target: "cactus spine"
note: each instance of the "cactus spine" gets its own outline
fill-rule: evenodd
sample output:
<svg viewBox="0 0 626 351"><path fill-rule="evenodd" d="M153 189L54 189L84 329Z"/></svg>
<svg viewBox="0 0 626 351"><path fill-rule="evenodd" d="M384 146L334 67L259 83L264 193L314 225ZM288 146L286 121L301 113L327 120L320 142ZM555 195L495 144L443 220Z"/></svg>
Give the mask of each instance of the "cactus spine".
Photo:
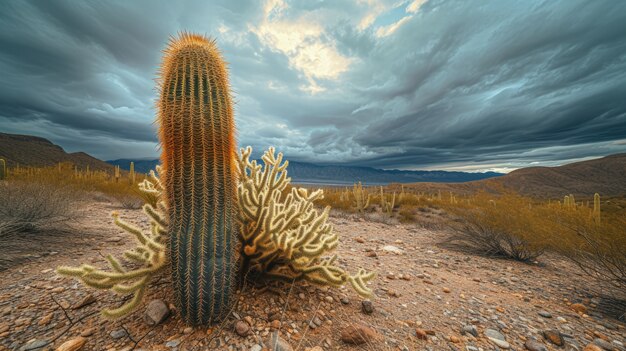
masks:
<svg viewBox="0 0 626 351"><path fill-rule="evenodd" d="M600 203L600 195L597 193L594 194L594 199L593 216L595 221L598 222L600 221L601 214Z"/></svg>
<svg viewBox="0 0 626 351"><path fill-rule="evenodd" d="M6 179L7 174L6 167L6 162L4 159L0 159L0 180L2 180Z"/></svg>
<svg viewBox="0 0 626 351"><path fill-rule="evenodd" d="M353 203L354 208L359 212L364 212L369 206L370 201L371 197L363 187L360 181L358 184L354 184L353 189L353 194L355 199Z"/></svg>
<svg viewBox="0 0 626 351"><path fill-rule="evenodd" d="M159 136L162 147L161 157L163 172L164 197L168 211L168 234L170 238L169 246L173 280L177 306L183 320L193 325L206 324L225 317L232 302L238 268L237 191L236 148L232 101L225 63L214 41L198 35L183 33L177 38L171 39L164 53L159 82L160 95L158 105Z"/></svg>

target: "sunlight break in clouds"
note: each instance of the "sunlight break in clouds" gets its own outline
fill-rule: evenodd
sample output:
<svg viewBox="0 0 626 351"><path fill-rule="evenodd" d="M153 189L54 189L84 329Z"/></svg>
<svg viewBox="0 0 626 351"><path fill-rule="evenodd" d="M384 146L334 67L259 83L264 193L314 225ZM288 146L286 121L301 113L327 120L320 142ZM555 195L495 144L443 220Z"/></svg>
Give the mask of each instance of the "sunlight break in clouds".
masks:
<svg viewBox="0 0 626 351"><path fill-rule="evenodd" d="M413 18L415 14L419 11L420 7L425 4L429 0L414 0L409 3L405 9L407 16L402 17L397 21L391 24L377 28L375 34L379 38L388 36L392 34L399 28ZM375 19L375 16L372 20L372 23Z"/></svg>
<svg viewBox="0 0 626 351"><path fill-rule="evenodd" d="M319 84L318 79L327 79L334 80L338 78L340 74L346 71L351 63L351 59L343 56L338 52L333 43L323 39L324 29L320 24L303 17L293 20L283 19L282 12L289 7L283 0L269 0L266 4L264 10L264 19L260 25L251 29L265 45L288 56L290 66L302 72L306 78L308 84L300 88L313 94L326 90Z"/></svg>

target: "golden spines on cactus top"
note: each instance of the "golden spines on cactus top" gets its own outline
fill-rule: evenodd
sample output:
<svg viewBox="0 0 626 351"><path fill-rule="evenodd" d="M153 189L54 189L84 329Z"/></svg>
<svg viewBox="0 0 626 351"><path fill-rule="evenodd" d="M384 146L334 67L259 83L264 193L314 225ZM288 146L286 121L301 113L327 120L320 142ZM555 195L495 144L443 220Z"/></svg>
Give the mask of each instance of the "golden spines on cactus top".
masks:
<svg viewBox="0 0 626 351"><path fill-rule="evenodd" d="M168 208L168 231L170 238L169 250L177 305L183 319L190 324L203 324L218 320L227 313L235 288L238 267L237 198L236 144L232 101L225 62L214 41L198 35L183 33L176 38L172 38L164 53L159 82L160 95L158 105L159 136L162 148L161 159L163 170L164 199Z"/></svg>

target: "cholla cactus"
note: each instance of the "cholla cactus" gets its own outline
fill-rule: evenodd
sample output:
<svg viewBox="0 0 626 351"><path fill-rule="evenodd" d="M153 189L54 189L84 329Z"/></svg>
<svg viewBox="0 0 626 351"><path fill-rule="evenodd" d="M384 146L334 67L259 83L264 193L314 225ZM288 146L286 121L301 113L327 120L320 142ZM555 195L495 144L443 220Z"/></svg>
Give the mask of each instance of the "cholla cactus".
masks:
<svg viewBox="0 0 626 351"><path fill-rule="evenodd" d="M135 171L134 162L131 161L130 164L130 170L129 177L131 185L136 183L136 176Z"/></svg>
<svg viewBox="0 0 626 351"><path fill-rule="evenodd" d="M310 192L303 188L292 187L286 196L282 193L290 183L286 170L288 163L282 161L282 152L276 156L273 147L265 152L262 158L264 166L250 160L252 148L241 149L238 162L241 181L238 190L241 213L241 225L242 253L244 257L244 275L249 271L256 271L269 277L288 281L303 279L319 285L342 286L348 281L361 296L371 296L371 290L366 286L366 282L374 278L375 274L361 269L352 277L343 269L334 265L337 256L323 257L335 249L339 243L338 236L327 222L330 207L326 207L320 214L314 207L314 201L323 197L322 189Z"/></svg>
<svg viewBox="0 0 626 351"><path fill-rule="evenodd" d="M7 174L6 167L6 162L4 159L0 159L0 180L2 180L6 179Z"/></svg>
<svg viewBox="0 0 626 351"><path fill-rule="evenodd" d="M166 211L163 202L159 202L157 209L147 203L143 208L145 214L151 219L150 228L150 233L145 233L141 229L121 220L115 211L112 215L116 225L134 236L138 243L136 248L123 253L125 260L140 264L140 268L126 269L119 260L110 254L106 258L109 263L111 270L102 270L90 265L84 264L78 267L72 267L62 266L57 268L57 274L78 279L85 285L96 289L109 290L121 295L133 294L133 298L125 304L117 308L108 308L101 311L106 318L118 318L127 314L140 304L151 278L167 264L165 247L166 239L166 221L163 215ZM162 190L161 184L155 173L151 171L150 180L144 180L139 190L159 196Z"/></svg>
<svg viewBox="0 0 626 351"><path fill-rule="evenodd" d="M394 206L395 206L395 201L396 195L394 191L391 201L387 201L384 192L382 185L380 188L380 192L381 208L383 212L390 216L392 215Z"/></svg>
<svg viewBox="0 0 626 351"><path fill-rule="evenodd" d="M358 182L358 184L354 184L353 190L353 194L355 199L353 203L353 207L359 212L365 212L369 206L370 202L371 196L362 186L361 182Z"/></svg>

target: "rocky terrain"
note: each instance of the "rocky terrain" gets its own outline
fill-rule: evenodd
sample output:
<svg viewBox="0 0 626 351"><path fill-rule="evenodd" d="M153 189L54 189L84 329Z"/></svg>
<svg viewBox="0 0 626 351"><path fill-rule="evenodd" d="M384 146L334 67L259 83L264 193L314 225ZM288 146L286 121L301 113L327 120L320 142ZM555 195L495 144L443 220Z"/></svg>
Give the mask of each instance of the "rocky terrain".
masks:
<svg viewBox="0 0 626 351"><path fill-rule="evenodd" d="M120 252L133 244L126 234L111 225L108 213L119 208L106 201L84 203L81 221L72 225L64 235L39 233L36 238L19 238L24 245L1 243L0 253L14 259L15 264L0 273L0 350L264 350L275 344L276 350L503 350L625 350L626 329L624 324L610 317L602 297L597 295L596 285L569 263L557 257L543 256L538 263L528 264L469 255L438 244L447 235L442 231L422 229L418 226L376 223L349 216L335 216L330 219L341 236L340 263L352 270L362 267L376 270L380 276L371 284L377 297L365 302L350 289L327 289L300 283L247 282L242 288L228 320L210 327L187 327L180 321L175 310L167 274L154 281L143 306L131 315L111 322L100 317L97 311L121 300L109 293L87 289L73 280L56 276L53 270L56 266L85 263L105 267L104 254ZM123 219L148 225L139 210L120 210Z"/></svg>

